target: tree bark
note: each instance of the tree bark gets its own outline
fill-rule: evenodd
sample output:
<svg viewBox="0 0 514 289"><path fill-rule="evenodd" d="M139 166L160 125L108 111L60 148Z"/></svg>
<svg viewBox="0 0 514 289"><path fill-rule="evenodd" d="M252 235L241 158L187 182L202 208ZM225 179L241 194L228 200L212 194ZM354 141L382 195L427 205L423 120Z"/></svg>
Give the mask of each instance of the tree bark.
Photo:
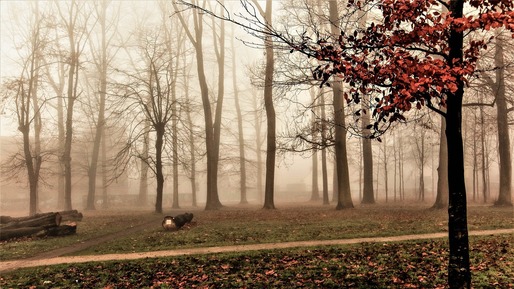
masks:
<svg viewBox="0 0 514 289"><path fill-rule="evenodd" d="M500 184L498 200L495 203L496 206L513 206L512 201L512 165L510 147L510 140L508 122L508 116L505 85L505 67L503 47L503 40L499 34L496 41L495 56L496 75L495 88L494 86L496 100L497 114L498 138L499 167L500 175L499 180Z"/></svg>
<svg viewBox="0 0 514 289"><path fill-rule="evenodd" d="M88 190L86 210L95 210L96 181L97 177L98 163L103 132L105 125L105 108L107 84L107 58L106 19L107 17L106 13L108 2L102 1L100 5L99 22L101 29L101 37L100 58L96 64L99 76L99 107L97 119L92 153L88 171Z"/></svg>
<svg viewBox="0 0 514 289"><path fill-rule="evenodd" d="M466 193L464 171L464 156L462 134L462 103L464 91L464 83L462 79L457 79L457 92L448 94L446 120L446 133L448 149L448 154L452 159L448 161L449 203L448 211L449 217L448 227L449 231L449 246L450 254L448 270L448 282L450 288L471 288L471 277L469 255L469 241L467 225L467 208ZM458 32L453 29L450 30L449 44L450 50L448 61L451 68L455 63L461 63L463 59L463 32ZM458 18L463 16L463 12L464 0L452 0L450 3L450 12L453 17Z"/></svg>
<svg viewBox="0 0 514 289"><path fill-rule="evenodd" d="M219 200L217 188L217 166L218 162L217 149L212 113L208 86L205 73L203 54L202 33L203 35L203 14L196 10L193 11L194 35L190 32L189 27L180 13L177 14L183 27L195 50L198 77L204 113L205 127L207 166L207 191L206 210L215 210L223 206ZM176 11L181 11L178 8L176 3L172 3Z"/></svg>
<svg viewBox="0 0 514 289"><path fill-rule="evenodd" d="M1 226L1 230L8 229L27 227L41 227L46 228L50 227L59 226L61 222L62 218L59 213L46 213L42 214L33 216L26 218L14 218L8 223Z"/></svg>
<svg viewBox="0 0 514 289"><path fill-rule="evenodd" d="M337 210L349 208L354 208L351 196L349 177L349 172L347 156L345 119L343 98L341 82L336 80L332 83L333 93L333 103L335 127L335 144L337 175L337 183L338 197L336 209ZM339 16L337 2L335 1L330 1L329 4L331 28L331 34L335 36L341 34L336 24L339 22Z"/></svg>
<svg viewBox="0 0 514 289"><path fill-rule="evenodd" d="M323 147L321 151L322 163L322 169L323 191L323 205L330 205L329 197L328 188L328 181L327 158L327 149L325 145L327 140L327 135L326 137L327 132L326 115L325 101L325 97L323 88L320 88L320 94L319 99L321 110L321 117L322 121L321 126L321 136Z"/></svg>
<svg viewBox="0 0 514 289"><path fill-rule="evenodd" d="M317 201L320 199L318 183L318 151L317 146L315 143L318 138L318 132L316 120L316 99L315 94L314 87L311 87L310 90L311 97L311 101L313 108L313 112L311 122L311 136L313 141L312 150L312 174L311 183L312 187L311 194L311 201Z"/></svg>
<svg viewBox="0 0 514 289"><path fill-rule="evenodd" d="M443 116L441 119L441 127L439 149L439 162L437 170L438 174L437 187L437 194L435 202L432 208L435 209L444 209L448 208L448 154L446 137L445 133L446 129L446 121Z"/></svg>
<svg viewBox="0 0 514 289"><path fill-rule="evenodd" d="M149 126L150 126L150 122L147 117L145 121L145 128L143 144L143 149L140 164L139 190L139 195L138 197L139 201L139 205L143 206L147 206L148 190L148 174L149 166L147 162L149 157L149 135L150 131Z"/></svg>
<svg viewBox="0 0 514 289"><path fill-rule="evenodd" d="M274 200L274 184L275 170L276 148L276 118L273 100L273 85L274 63L274 51L271 36L265 36L266 56L265 78L264 89L264 103L266 112L267 124L267 141L266 164L265 191L264 209L275 209ZM272 26L272 0L266 0L266 8L264 17L265 21L268 26Z"/></svg>
<svg viewBox="0 0 514 289"><path fill-rule="evenodd" d="M234 98L237 118L238 126L238 138L239 150L240 184L240 204L247 204L248 202L247 198L246 173L245 141L244 138L243 121L239 98L239 93L237 84L236 61L236 51L234 43L234 36L232 32L231 42L232 54L232 62L233 84Z"/></svg>
<svg viewBox="0 0 514 289"><path fill-rule="evenodd" d="M164 179L162 159L163 146L163 142L165 130L165 124L161 123L155 124L156 136L155 144L156 154L155 167L157 187L156 193L156 197L155 212L158 213L163 213L163 197Z"/></svg>

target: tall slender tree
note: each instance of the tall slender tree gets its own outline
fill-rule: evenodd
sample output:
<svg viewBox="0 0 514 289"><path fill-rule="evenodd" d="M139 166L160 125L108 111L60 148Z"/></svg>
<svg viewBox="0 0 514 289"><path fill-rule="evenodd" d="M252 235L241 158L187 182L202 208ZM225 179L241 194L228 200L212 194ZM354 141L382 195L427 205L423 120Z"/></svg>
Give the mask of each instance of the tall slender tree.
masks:
<svg viewBox="0 0 514 289"><path fill-rule="evenodd" d="M337 184L338 196L336 209L354 208L350 190L349 171L347 156L346 139L345 115L344 108L342 85L340 80L336 79L332 84L333 98L334 121L335 129L335 149L337 173ZM329 1L329 8L331 27L331 33L333 36L340 34L339 23L339 16L338 3L335 1Z"/></svg>
<svg viewBox="0 0 514 289"><path fill-rule="evenodd" d="M65 126L65 133L62 159L64 166L64 176L65 180L64 193L64 210L72 210L72 161L71 156L72 150L74 114L75 103L80 95L79 86L79 74L81 66L81 57L87 42L92 25L87 25L91 14L88 10L90 3L74 0L67 2L57 2L55 3L60 21L66 37L68 41L68 55L63 56L67 64L66 97L66 114L64 118Z"/></svg>
<svg viewBox="0 0 514 289"><path fill-rule="evenodd" d="M115 55L112 49L109 52L109 47L112 47L112 40L117 31L108 31L109 28L116 27L115 22L108 23L107 13L111 0L101 0L95 7L95 11L100 32L98 42L98 46L93 45L91 40L91 49L98 77L98 86L95 95L98 95L98 114L96 120L96 124L93 143L93 148L88 170L88 191L86 209L91 210L95 210L95 199L97 179L97 173L99 165L100 150L102 138L106 123L106 106L107 84L108 80L107 75L109 65ZM112 21L116 21L119 15L119 11L108 18ZM107 32L111 32L109 36Z"/></svg>
<svg viewBox="0 0 514 289"><path fill-rule="evenodd" d="M207 163L207 191L206 210L212 210L219 209L222 205L219 199L217 183L218 162L219 156L217 153L219 150L219 136L215 137L216 131L212 111L209 93L209 88L205 74L205 68L203 48L203 13L198 10L193 10L193 32L190 27L183 14L185 12L181 10L175 2L173 2L177 17L179 18L183 28L195 51L197 71L204 113ZM198 1L192 1L192 4L198 6ZM205 8L206 1L202 1L202 7ZM216 105L218 106L221 114L221 105ZM216 125L220 125L219 121Z"/></svg>

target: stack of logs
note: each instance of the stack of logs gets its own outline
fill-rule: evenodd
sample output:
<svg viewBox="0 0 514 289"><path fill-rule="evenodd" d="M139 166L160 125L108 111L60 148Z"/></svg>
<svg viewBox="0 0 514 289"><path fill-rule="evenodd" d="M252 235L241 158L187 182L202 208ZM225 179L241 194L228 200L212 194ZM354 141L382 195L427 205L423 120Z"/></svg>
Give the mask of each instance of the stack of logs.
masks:
<svg viewBox="0 0 514 289"><path fill-rule="evenodd" d="M32 216L24 217L20 217L0 216L0 241L10 240L15 238L28 237L62 236L71 235L76 233L76 222L70 222L62 226L60 222L67 221L81 221L83 216L83 215L76 210L72 210L70 211L54 212L37 214Z"/></svg>

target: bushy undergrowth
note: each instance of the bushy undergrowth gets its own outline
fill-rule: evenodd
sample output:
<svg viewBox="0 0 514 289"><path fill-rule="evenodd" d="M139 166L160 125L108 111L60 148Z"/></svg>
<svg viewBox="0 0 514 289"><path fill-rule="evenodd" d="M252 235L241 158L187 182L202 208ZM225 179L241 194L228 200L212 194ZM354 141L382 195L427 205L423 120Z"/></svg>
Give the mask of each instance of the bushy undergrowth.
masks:
<svg viewBox="0 0 514 289"><path fill-rule="evenodd" d="M448 251L446 240L425 240L416 242L350 245L346 246L250 252L209 255L187 256L167 258L80 264L19 270L0 276L0 288L446 288ZM512 247L514 235L477 237L471 238L471 258L474 288L514 288L514 252Z"/></svg>

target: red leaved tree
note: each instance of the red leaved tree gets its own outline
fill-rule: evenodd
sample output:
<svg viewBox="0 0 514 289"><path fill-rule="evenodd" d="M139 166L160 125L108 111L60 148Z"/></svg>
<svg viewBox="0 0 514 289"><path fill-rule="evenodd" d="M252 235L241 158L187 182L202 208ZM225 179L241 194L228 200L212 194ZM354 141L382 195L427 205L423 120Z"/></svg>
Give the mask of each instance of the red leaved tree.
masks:
<svg viewBox="0 0 514 289"><path fill-rule="evenodd" d="M448 163L449 197L449 244L450 248L449 273L449 288L470 288L471 284L467 222L463 148L461 127L464 90L469 78L476 76L476 62L490 38L478 37L489 33L478 33L501 27L514 31L514 3L510 0L463 1L408 0L355 1L350 0L348 6L358 9L366 4L384 20L379 23L369 22L365 29L357 29L348 35L343 32L336 38L320 39L314 44L302 40L300 46L289 40L294 49L317 58L323 64L314 69L314 76L326 83L333 75L343 79L351 88L344 94L348 103L359 103L362 96L372 94L376 95L371 111L359 111L359 113L371 113L376 121L369 125L377 138L391 122L405 120L403 113L415 107L420 110L424 105L445 117L448 154L451 159ZM465 41L465 35L475 35L473 39ZM465 3L468 15L464 14Z"/></svg>
<svg viewBox="0 0 514 289"><path fill-rule="evenodd" d="M470 78L480 76L475 67L480 54L494 34L486 32L492 29L504 28L514 32L514 4L512 0L350 0L344 18L361 13L352 13L367 7L367 12L375 14L376 22L370 20L350 33L342 29L340 35L333 37L334 33L325 37L317 30L318 39L313 41L305 30L295 35L290 31L280 31L258 19L246 0L241 0L249 16L236 14L240 21L226 14L217 15L200 7L183 2L187 6L202 10L211 15L235 23L257 37L272 36L275 41L291 48L291 52L296 51L317 59L321 64L313 70L313 76L325 84L334 77L349 84L344 94L348 104L359 104L363 96L375 96L368 111L359 107L355 115L371 114L375 121L367 127L372 133L371 138L379 138L392 122L405 120L403 113L413 108L420 109L425 106L445 117L448 155L451 160L448 164L449 207L449 238L450 256L448 274L450 288L471 288L467 220L466 193L464 174L464 159L461 124L464 90ZM474 37L465 40L465 35Z"/></svg>

